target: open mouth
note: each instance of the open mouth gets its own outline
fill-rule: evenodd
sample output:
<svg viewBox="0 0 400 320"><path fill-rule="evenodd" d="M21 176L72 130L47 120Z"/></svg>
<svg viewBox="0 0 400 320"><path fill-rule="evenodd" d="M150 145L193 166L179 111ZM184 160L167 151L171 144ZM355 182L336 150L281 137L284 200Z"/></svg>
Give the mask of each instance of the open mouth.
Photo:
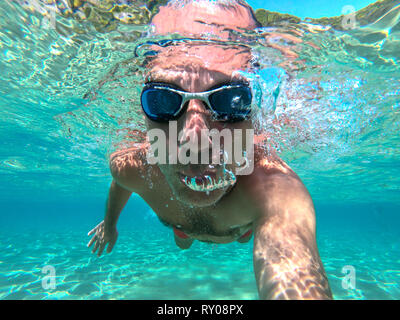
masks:
<svg viewBox="0 0 400 320"><path fill-rule="evenodd" d="M181 182L185 184L189 188L194 191L203 192L210 192L219 189L223 189L236 183L236 177L231 171L225 170L226 173L224 178L220 177L218 179L215 172L210 172L206 171L199 175L190 176L180 173L180 178Z"/></svg>

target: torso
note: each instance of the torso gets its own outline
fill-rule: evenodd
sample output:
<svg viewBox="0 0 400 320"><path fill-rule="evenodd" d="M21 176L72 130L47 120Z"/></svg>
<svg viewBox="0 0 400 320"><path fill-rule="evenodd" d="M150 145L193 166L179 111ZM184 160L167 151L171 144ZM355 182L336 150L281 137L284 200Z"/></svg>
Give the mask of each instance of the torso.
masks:
<svg viewBox="0 0 400 320"><path fill-rule="evenodd" d="M252 228L262 209L256 205L263 202L264 193L260 187L267 177L264 172L264 166L255 166L254 172L247 176L238 176L236 185L214 205L201 208L192 208L177 200L160 169L156 166L152 166L140 161L139 153L144 153L137 149L114 154L110 160L112 176L117 183L142 197L153 210L163 224L181 231L190 237L202 241L220 243L226 243L234 241ZM292 171L282 160L277 159L277 164L272 164L267 170Z"/></svg>
<svg viewBox="0 0 400 320"><path fill-rule="evenodd" d="M161 172L155 166L150 185L148 176L146 181L144 181L143 188L137 192L147 203L157 215L162 223L168 226L182 231L192 238L202 241L220 243L226 243L234 241L250 229L257 213L255 208L252 208L251 203L242 190L239 179L237 183L217 204L203 208L191 208L176 199Z"/></svg>

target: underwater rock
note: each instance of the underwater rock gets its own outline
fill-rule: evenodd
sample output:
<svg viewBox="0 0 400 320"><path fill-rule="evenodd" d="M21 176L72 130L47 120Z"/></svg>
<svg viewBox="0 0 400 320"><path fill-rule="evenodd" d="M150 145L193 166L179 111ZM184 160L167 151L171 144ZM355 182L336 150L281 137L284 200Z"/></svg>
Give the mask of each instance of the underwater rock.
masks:
<svg viewBox="0 0 400 320"><path fill-rule="evenodd" d="M399 0L380 0L371 4L366 7L355 12L355 19L358 26L364 26L372 23L379 19L386 13L399 4ZM262 9L257 9L255 13L257 20L264 26L270 26L282 23L283 22L294 23L298 23L302 21L300 18L289 14L283 14ZM314 24L329 26L337 30L344 30L342 22L344 18L344 14L339 16L316 18L305 18L303 22L308 22Z"/></svg>
<svg viewBox="0 0 400 320"><path fill-rule="evenodd" d="M370 24L374 22L380 18L386 13L396 6L400 4L398 0L381 0L371 4L366 7L355 12L355 19L358 26L362 27ZM340 15L342 16L337 16L328 18L326 17L315 19L310 18L306 18L305 21L310 22L316 24L324 25L328 25L332 26L335 30L344 30L342 23L344 15Z"/></svg>
<svg viewBox="0 0 400 320"><path fill-rule="evenodd" d="M302 22L300 18L296 16L288 14L284 14L276 12L272 12L264 9L257 9L255 13L256 18L262 25L264 27L275 25L279 23L286 22L293 23L297 23Z"/></svg>
<svg viewBox="0 0 400 320"><path fill-rule="evenodd" d="M100 32L108 32L116 29L119 23L125 24L142 25L146 25L150 22L151 18L157 11L158 7L168 2L167 0L152 0L148 1L124 0L65 0L61 1L57 0L39 0L35 3L28 1L21 0L20 2L24 8L32 12L38 12L48 19L54 13L65 18L72 18L80 22L89 20L96 30ZM79 34L81 30L73 30Z"/></svg>
<svg viewBox="0 0 400 320"><path fill-rule="evenodd" d="M151 0L147 1L143 0L76 0L37 0L40 5L33 6L31 1L19 0L23 7L32 11L39 11L43 16L48 17L53 11L65 18L72 18L80 22L89 20L96 30L100 32L108 32L116 29L119 24L147 25L151 20L152 16L157 13L159 7L166 4L169 0ZM296 24L303 21L314 24L329 26L337 30L343 30L343 23L344 15L332 17L314 18L308 18L302 19L293 15L269 11L265 9L257 9L255 12L256 19L265 27L287 23ZM399 0L380 0L354 13L358 26L364 26L373 23L394 7L399 4ZM84 33L84 31L75 26L74 31L78 33Z"/></svg>

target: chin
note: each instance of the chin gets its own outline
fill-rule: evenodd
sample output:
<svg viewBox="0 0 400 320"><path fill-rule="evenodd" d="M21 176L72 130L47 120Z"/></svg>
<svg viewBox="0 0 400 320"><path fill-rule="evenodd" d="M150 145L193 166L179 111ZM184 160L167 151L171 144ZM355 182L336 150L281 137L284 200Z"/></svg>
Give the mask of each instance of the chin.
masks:
<svg viewBox="0 0 400 320"><path fill-rule="evenodd" d="M212 193L216 193L207 195L206 193L202 192L195 192L190 190L188 191L182 191L175 194L178 200L185 204L189 206L201 208L199 207L206 207L214 205L224 196L225 192L217 192L213 191Z"/></svg>
<svg viewBox="0 0 400 320"><path fill-rule="evenodd" d="M180 183L174 185L170 184L173 192L177 199L181 202L189 206L194 207L206 207L214 205L225 195L228 188L219 189L217 190L211 191L207 194L206 192L198 191L194 191L184 186Z"/></svg>
<svg viewBox="0 0 400 320"><path fill-rule="evenodd" d="M213 167L212 170L209 166L204 168L198 167L177 167L179 168L164 167L161 169L165 169L163 173L175 196L179 201L189 206L196 207L206 207L214 205L226 194L230 187L236 183L236 178L234 174L224 175L224 172Z"/></svg>

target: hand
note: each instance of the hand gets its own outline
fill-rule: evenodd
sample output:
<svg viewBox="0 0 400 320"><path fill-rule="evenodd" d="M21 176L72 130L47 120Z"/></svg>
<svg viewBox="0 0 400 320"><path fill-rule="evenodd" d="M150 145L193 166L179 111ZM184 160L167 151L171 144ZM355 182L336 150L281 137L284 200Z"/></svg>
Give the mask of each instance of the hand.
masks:
<svg viewBox="0 0 400 320"><path fill-rule="evenodd" d="M99 224L88 233L88 236L94 235L87 245L89 248L94 242L94 247L91 253L95 253L98 248L99 250L97 255L100 257L104 250L106 245L108 244L107 251L105 252L109 253L111 252L116 242L118 237L118 233L115 227L110 229L105 227L104 221Z"/></svg>

